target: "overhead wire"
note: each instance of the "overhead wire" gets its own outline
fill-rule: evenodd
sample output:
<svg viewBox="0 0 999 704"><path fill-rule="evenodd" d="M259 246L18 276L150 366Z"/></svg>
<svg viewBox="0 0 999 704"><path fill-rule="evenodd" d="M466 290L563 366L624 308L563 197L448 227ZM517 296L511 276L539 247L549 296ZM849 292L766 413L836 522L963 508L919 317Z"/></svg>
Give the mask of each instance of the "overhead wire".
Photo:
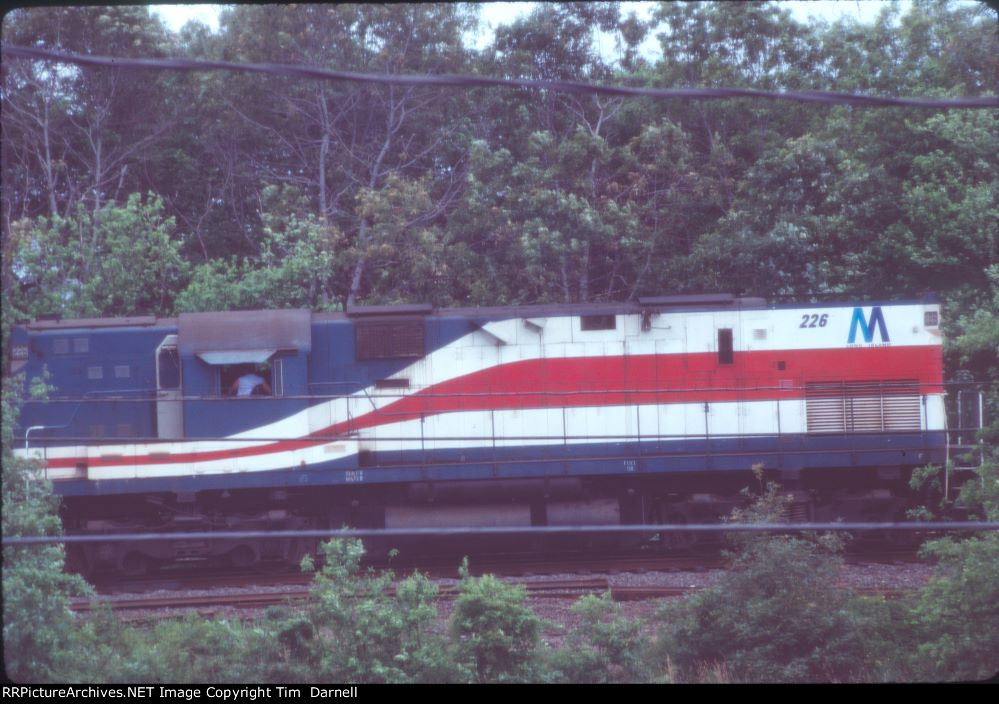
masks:
<svg viewBox="0 0 999 704"><path fill-rule="evenodd" d="M84 66L139 70L203 71L223 70L266 74L315 80L328 80L378 84L458 88L501 87L614 96L710 100L715 99L750 98L865 107L894 107L964 109L999 107L999 96L987 96L949 99L877 96L831 91L772 91L743 88L655 88L605 85L566 80L505 78L452 74L423 75L401 74L376 74L326 69L313 66L288 64L238 62L173 58L128 58L88 55L9 45L4 45L1 52L7 58L62 62Z"/></svg>
<svg viewBox="0 0 999 704"><path fill-rule="evenodd" d="M5 546L25 546L47 544L72 543L147 542L161 540L220 540L296 538L418 537L423 536L515 535L645 533L755 533L840 532L861 531L962 532L999 531L999 522L981 521L956 522L952 521L887 523L867 522L848 523L836 522L784 523L639 524L540 526L441 527L431 528L360 528L281 530L271 531L183 531L155 533L76 534L53 536L4 536L1 543Z"/></svg>

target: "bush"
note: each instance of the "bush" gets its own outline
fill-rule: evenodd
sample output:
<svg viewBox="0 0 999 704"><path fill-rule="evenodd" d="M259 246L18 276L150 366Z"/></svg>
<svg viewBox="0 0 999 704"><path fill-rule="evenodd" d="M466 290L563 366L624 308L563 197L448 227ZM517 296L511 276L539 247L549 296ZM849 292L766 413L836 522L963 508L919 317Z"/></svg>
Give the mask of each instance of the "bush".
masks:
<svg viewBox="0 0 999 704"><path fill-rule="evenodd" d="M553 655L551 663L556 679L574 683L616 683L645 682L649 676L646 642L642 634L643 622L639 619L624 618L622 606L612 601L610 593L606 593L601 596L585 595L571 608L581 616L580 624L568 634L566 646Z"/></svg>
<svg viewBox="0 0 999 704"><path fill-rule="evenodd" d="M14 682L47 682L64 680L73 658L73 648L70 643L77 621L70 609L70 597L89 593L89 587L80 577L63 573L65 554L61 545L45 545L34 547L4 546L3 551L3 649L6 674ZM60 535L62 528L56 512L57 502L51 492L51 486L35 463L16 458L12 455L13 431L22 396L23 376L4 380L2 400L2 531L5 538L29 535Z"/></svg>
<svg viewBox="0 0 999 704"><path fill-rule="evenodd" d="M362 543L356 540L332 540L322 546L326 561L317 575L311 592L315 602L308 612L308 625L300 621L287 625L280 633L286 646L290 672L299 679L365 683L372 682L393 682L449 681L456 678L456 672L449 662L443 637L433 634L437 616L436 606L437 588L424 576L416 573L399 583L394 596L390 593L392 574L361 573Z"/></svg>
<svg viewBox="0 0 999 704"><path fill-rule="evenodd" d="M923 549L923 555L939 560L938 574L909 601L908 626L899 643L899 650L907 655L907 664L916 678L930 680L976 680L994 676L999 672L999 535L991 532L971 537L948 537L928 542ZM957 504L964 507L973 519L999 520L999 464L992 449L989 459L977 471L978 476L963 485Z"/></svg>
<svg viewBox="0 0 999 704"><path fill-rule="evenodd" d="M450 630L459 666L471 674L471 679L476 682L519 682L536 680L540 677L537 660L541 621L525 604L526 592L522 586L506 584L491 574L476 578L470 577L466 561L460 571L459 596L452 616Z"/></svg>
<svg viewBox="0 0 999 704"><path fill-rule="evenodd" d="M733 538L738 550L728 555L732 565L714 586L663 608L661 615L665 623L656 646L661 663L670 658L688 680L701 672L724 672L724 679L757 682L806 682L856 679L869 675L864 664L872 653L869 644L870 620L854 595L836 586L841 565L838 553L843 544L833 537L799 537L740 534ZM773 521L782 514L786 500L779 495L777 487L771 483L762 496L747 509L736 512L734 519Z"/></svg>
<svg viewBox="0 0 999 704"><path fill-rule="evenodd" d="M934 681L953 680L977 680L995 676L999 671L999 535L992 533L984 536L961 539L948 538L931 542L924 549L924 553L939 559L940 573L918 592L911 602L911 637L913 642L900 644L900 652L907 653L915 678Z"/></svg>

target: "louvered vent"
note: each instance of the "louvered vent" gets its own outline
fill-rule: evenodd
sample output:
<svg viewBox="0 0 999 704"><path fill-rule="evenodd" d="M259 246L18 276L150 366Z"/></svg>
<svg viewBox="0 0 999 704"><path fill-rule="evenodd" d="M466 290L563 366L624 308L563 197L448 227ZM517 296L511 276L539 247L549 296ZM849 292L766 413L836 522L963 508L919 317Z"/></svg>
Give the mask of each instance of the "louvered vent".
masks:
<svg viewBox="0 0 999 704"><path fill-rule="evenodd" d="M808 433L824 433L902 431L921 430L919 385L917 380L891 380L883 382L850 382L842 383L826 382L806 384L806 420Z"/></svg>
<svg viewBox="0 0 999 704"><path fill-rule="evenodd" d="M916 430L921 429L921 417L920 400L918 395L905 395L907 396L884 397L884 429L893 431Z"/></svg>
<svg viewBox="0 0 999 704"><path fill-rule="evenodd" d="M356 322L357 360L415 357L424 356L424 323L422 319L410 320L366 320Z"/></svg>

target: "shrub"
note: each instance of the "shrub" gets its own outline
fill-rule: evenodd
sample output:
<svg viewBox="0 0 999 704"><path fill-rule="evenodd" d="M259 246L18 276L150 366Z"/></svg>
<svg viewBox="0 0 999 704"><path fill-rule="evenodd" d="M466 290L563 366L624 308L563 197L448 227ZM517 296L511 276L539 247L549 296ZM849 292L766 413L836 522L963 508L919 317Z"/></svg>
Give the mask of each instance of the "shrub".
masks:
<svg viewBox="0 0 999 704"><path fill-rule="evenodd" d="M316 575L312 590L314 604L308 612L311 630L303 624L281 631L290 656L303 657L311 670L301 675L316 680L359 682L389 682L396 683L453 679L456 675L445 654L444 638L434 634L432 629L437 617L436 604L437 589L425 576L415 573L397 585L395 595L391 595L392 573L362 573L359 567L364 548L358 540L332 540L323 545L325 564Z"/></svg>
<svg viewBox="0 0 999 704"><path fill-rule="evenodd" d="M665 623L656 646L662 661L668 655L688 679L698 672L725 672L725 677L737 681L770 682L803 682L853 679L867 676L865 663L871 652L865 637L869 631L869 621L855 596L836 586L841 565L838 553L843 544L836 538L809 536L800 537L740 534L731 539L738 548L728 555L732 565L715 585L678 602L666 605L661 614ZM771 521L782 515L785 502L775 485L770 484L762 496L747 509L735 512L734 520Z"/></svg>
<svg viewBox="0 0 999 704"><path fill-rule="evenodd" d="M645 682L649 677L646 642L642 634L642 620L624 618L622 607L611 599L610 592L600 596L588 595L581 598L572 608L581 618L579 625L568 634L566 645L555 654L551 663L556 679L574 683L606 683Z"/></svg>
<svg viewBox="0 0 999 704"><path fill-rule="evenodd" d="M3 649L6 675L15 682L63 681L74 657L70 641L77 621L70 609L70 597L89 593L89 587L80 577L63 573L65 554L60 544L24 547L4 546L3 551ZM23 376L4 379L2 401L2 531L5 538L27 535L60 535L62 528L56 512L57 502L51 492L51 485L42 475L36 463L16 458L12 455L13 431L22 396Z"/></svg>
<svg viewBox="0 0 999 704"><path fill-rule="evenodd" d="M937 575L907 603L909 608L908 628L901 634L899 652L906 654L909 667L916 678L930 680L976 680L993 676L999 671L999 535L991 532L970 537L947 537L929 542L923 547L923 555L939 560ZM962 486L957 504L963 506L974 519L999 520L999 464L992 449L990 458L977 471L977 476Z"/></svg>
<svg viewBox="0 0 999 704"><path fill-rule="evenodd" d="M541 621L525 604L526 592L522 586L506 584L491 574L476 578L470 577L466 561L460 571L459 594L451 620L450 631L459 665L471 674L471 679L477 683L530 681L538 678L537 657Z"/></svg>

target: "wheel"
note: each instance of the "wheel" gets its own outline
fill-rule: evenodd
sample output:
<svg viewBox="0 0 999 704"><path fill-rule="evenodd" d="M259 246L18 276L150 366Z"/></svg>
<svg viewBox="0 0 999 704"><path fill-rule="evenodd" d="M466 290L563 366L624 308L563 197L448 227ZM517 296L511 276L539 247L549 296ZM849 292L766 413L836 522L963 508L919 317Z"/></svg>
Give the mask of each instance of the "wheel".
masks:
<svg viewBox="0 0 999 704"><path fill-rule="evenodd" d="M228 553L228 558L230 565L236 568L245 568L253 566L258 560L257 552L249 545L242 543Z"/></svg>
<svg viewBox="0 0 999 704"><path fill-rule="evenodd" d="M145 575L150 569L150 561L148 557L142 553L135 551L127 552L119 559L118 568L121 573L127 576L134 577Z"/></svg>

